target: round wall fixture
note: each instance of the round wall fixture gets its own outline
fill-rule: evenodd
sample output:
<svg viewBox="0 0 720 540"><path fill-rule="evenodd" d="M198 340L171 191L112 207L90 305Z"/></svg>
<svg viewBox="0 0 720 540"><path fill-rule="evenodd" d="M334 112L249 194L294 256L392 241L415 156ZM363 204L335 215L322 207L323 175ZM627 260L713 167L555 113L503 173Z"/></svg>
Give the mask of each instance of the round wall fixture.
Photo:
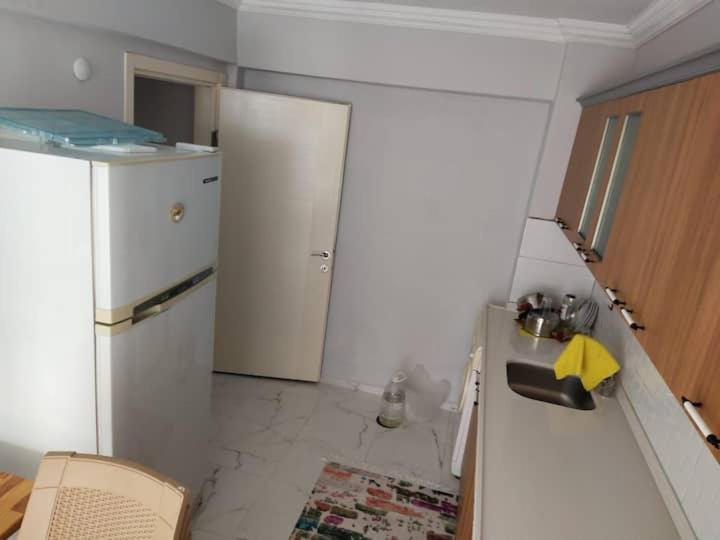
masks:
<svg viewBox="0 0 720 540"><path fill-rule="evenodd" d="M89 79L91 75L91 67L89 61L83 57L79 57L74 61L73 66L73 72L76 78L80 81L85 81Z"/></svg>

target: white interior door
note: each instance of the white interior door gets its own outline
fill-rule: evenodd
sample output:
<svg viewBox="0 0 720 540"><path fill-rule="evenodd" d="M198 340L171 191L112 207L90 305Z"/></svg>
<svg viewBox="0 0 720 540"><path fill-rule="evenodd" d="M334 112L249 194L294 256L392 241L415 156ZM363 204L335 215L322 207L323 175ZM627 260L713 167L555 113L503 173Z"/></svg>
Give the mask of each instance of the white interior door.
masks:
<svg viewBox="0 0 720 540"><path fill-rule="evenodd" d="M221 222L215 354L215 370L220 371L301 380L318 381L320 374L333 267L338 217L350 114L350 105L233 89L222 89L220 101L220 143L223 153L223 177L221 199Z"/></svg>

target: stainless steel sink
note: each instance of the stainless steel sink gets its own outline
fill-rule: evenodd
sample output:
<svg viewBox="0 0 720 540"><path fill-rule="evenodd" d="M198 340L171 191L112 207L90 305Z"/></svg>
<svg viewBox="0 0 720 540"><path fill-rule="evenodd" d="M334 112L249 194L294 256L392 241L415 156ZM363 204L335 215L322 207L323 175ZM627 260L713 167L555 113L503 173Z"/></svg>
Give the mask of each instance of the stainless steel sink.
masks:
<svg viewBox="0 0 720 540"><path fill-rule="evenodd" d="M580 410L595 410L595 403L590 393L584 389L579 377L567 377L561 380L556 380L553 368L518 362L507 362L507 379L509 387L518 394L528 398Z"/></svg>

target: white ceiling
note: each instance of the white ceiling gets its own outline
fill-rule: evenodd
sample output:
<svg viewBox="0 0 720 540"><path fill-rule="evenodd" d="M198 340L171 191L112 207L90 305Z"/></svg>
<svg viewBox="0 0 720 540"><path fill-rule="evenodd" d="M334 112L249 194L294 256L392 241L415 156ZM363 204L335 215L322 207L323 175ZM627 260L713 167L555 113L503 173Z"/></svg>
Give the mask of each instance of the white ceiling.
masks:
<svg viewBox="0 0 720 540"><path fill-rule="evenodd" d="M476 11L480 12L537 17L543 17L552 19L565 18L623 24L628 24L654 0L369 0L379 3L425 7Z"/></svg>

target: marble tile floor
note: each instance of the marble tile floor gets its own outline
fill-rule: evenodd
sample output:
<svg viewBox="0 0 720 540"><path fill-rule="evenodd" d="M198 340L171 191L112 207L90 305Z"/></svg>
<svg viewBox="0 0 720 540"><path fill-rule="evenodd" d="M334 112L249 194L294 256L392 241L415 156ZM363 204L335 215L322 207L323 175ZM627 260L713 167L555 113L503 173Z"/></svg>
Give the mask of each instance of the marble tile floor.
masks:
<svg viewBox="0 0 720 540"><path fill-rule="evenodd" d="M459 415L442 410L432 421L425 423L409 423L394 430L384 429L375 422L380 396L334 386L219 374L213 377L213 431L211 439L210 466L212 473L205 482L201 503L193 522L193 539L198 540L287 540L325 462L330 460L456 492L459 484L450 472L450 463Z"/></svg>

